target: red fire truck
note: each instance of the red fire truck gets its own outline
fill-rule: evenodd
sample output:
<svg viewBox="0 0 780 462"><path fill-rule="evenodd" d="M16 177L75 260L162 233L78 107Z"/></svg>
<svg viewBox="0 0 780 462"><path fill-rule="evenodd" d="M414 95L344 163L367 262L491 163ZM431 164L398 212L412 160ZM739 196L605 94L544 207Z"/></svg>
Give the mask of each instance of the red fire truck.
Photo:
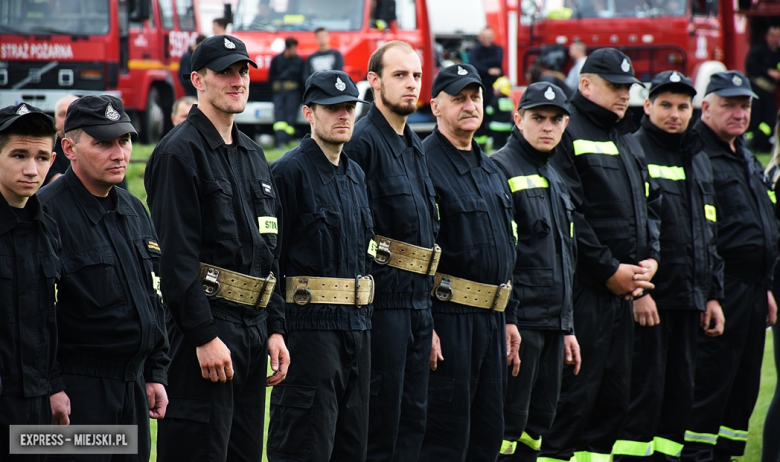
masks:
<svg viewBox="0 0 780 462"><path fill-rule="evenodd" d="M156 142L169 126L172 101L185 94L177 76L180 58L198 34L197 0L3 0L0 4L0 107L25 102L52 113L57 100L66 94L112 94L121 98L137 129L143 142Z"/></svg>
<svg viewBox="0 0 780 462"><path fill-rule="evenodd" d="M422 107L430 100L430 89L435 70L435 59L425 0L270 0L240 0L233 15L232 34L246 44L250 56L258 65L258 69L250 68L250 82L249 103L244 113L235 115L237 123L242 124L242 130L269 133L274 122L271 84L267 81L271 59L284 50L285 37L295 37L298 42L298 53L305 58L318 49L313 30L325 26L330 32L330 45L344 54L345 70L358 85L362 96L369 97L369 86L366 80L368 60L372 52L383 43L393 40L402 40L410 43L420 56L423 67L423 88L419 100ZM424 109L410 118L410 123L429 120ZM301 115L299 122L305 124Z"/></svg>

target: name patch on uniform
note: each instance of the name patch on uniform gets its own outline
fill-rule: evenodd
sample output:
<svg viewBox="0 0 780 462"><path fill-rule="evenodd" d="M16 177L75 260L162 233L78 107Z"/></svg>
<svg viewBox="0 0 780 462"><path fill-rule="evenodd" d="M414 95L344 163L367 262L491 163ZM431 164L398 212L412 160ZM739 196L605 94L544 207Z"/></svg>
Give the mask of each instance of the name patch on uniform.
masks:
<svg viewBox="0 0 780 462"><path fill-rule="evenodd" d="M440 221L440 212L438 203L435 203L435 206L437 214L437 220Z"/></svg>
<svg viewBox="0 0 780 462"><path fill-rule="evenodd" d="M161 282L160 277L156 275L157 274L153 271L151 272L152 280L153 288L154 288L158 295L158 296L162 298L161 287Z"/></svg>
<svg viewBox="0 0 780 462"><path fill-rule="evenodd" d="M713 205L705 204L704 206L705 218L710 221L715 222L717 221L717 218L716 209Z"/></svg>
<svg viewBox="0 0 780 462"><path fill-rule="evenodd" d="M276 217L258 217L258 222L259 232L262 234L278 234L278 222Z"/></svg>
<svg viewBox="0 0 780 462"><path fill-rule="evenodd" d="M376 254L378 246L377 245L376 241L373 239L371 239L367 251L368 254L373 257L376 258Z"/></svg>
<svg viewBox="0 0 780 462"><path fill-rule="evenodd" d="M269 183L265 182L261 182L262 187L263 191L266 195L273 196L274 196L273 191L272 185Z"/></svg>

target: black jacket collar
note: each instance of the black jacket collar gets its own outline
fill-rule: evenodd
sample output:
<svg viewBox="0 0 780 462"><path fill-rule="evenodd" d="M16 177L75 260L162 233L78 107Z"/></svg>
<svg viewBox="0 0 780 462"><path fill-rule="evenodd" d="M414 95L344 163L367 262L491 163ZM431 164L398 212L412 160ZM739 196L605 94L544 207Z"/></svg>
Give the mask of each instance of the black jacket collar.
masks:
<svg viewBox="0 0 780 462"><path fill-rule="evenodd" d="M589 120L592 124L605 131L608 131L614 128L620 134L632 133L637 128L632 120L631 110L627 110L623 118L619 120L617 114L609 110L602 107L586 98L578 91L572 98L570 102L577 110L580 114Z"/></svg>
<svg viewBox="0 0 780 462"><path fill-rule="evenodd" d="M66 172L58 181L63 180L72 191L78 205L90 219L93 224L97 224L107 213L96 198L89 192L78 177L69 166ZM109 194L116 205L115 211L120 215L131 216L137 216L137 214L129 202L127 198L117 192L117 187L115 186L110 189Z"/></svg>
<svg viewBox="0 0 780 462"><path fill-rule="evenodd" d="M670 151L681 152L688 155L692 155L702 150L705 143L701 138L699 129L689 123L688 128L682 133L670 133L663 130L652 123L646 114L641 121L641 126L649 138L663 148Z"/></svg>
<svg viewBox="0 0 780 462"><path fill-rule="evenodd" d="M195 104L194 104L187 117L187 121L193 124L201 133L213 151L226 144L223 139L212 122L208 118ZM234 122L231 129L233 142L247 150L252 151L256 150L254 144L250 143L246 143L238 130L237 126Z"/></svg>
<svg viewBox="0 0 780 462"><path fill-rule="evenodd" d="M459 174L463 175L470 171L472 167L471 163L469 161L460 150L456 149L454 145L438 130L438 126L436 126L431 136L434 136L437 142L445 153L446 157L456 168ZM491 171L487 167L482 155L483 154L478 144L472 139L472 152L479 152L479 167L487 171Z"/></svg>
<svg viewBox="0 0 780 462"><path fill-rule="evenodd" d="M0 197L0 234L4 234L14 228L19 222L17 215L1 194ZM41 205L37 195L33 195L28 200L25 206L25 208L31 207L34 213L33 220L44 223L44 217Z"/></svg>
<svg viewBox="0 0 780 462"><path fill-rule="evenodd" d="M336 170L334 166L323 152L317 143L307 134L301 142L300 147L306 155L313 163L318 173L323 184L329 183L336 176ZM346 168L346 174L354 183L358 183L358 179L354 170L354 166L342 151L339 157L339 162L344 164Z"/></svg>
<svg viewBox="0 0 780 462"><path fill-rule="evenodd" d="M711 156L716 156L723 155L730 156L737 159L742 159L744 148L743 136L739 136L736 138L734 143L736 151L732 151L731 147L727 142L723 140L707 125L700 119L694 126L700 133L703 141L705 145L704 148L714 148L707 153Z"/></svg>
<svg viewBox="0 0 780 462"><path fill-rule="evenodd" d="M380 132L390 147L394 156L398 157L407 148L406 144L390 125L387 121L384 116L373 102L366 117L379 128ZM404 139L412 139L412 147L421 154L425 154L419 137L412 136L412 131L407 123L404 128Z"/></svg>
<svg viewBox="0 0 780 462"><path fill-rule="evenodd" d="M516 152L534 165L538 167L546 166L551 158L556 153L557 147L548 152L539 151L530 145L519 130L519 128L515 125L512 129L509 139L507 141L506 145L511 152Z"/></svg>

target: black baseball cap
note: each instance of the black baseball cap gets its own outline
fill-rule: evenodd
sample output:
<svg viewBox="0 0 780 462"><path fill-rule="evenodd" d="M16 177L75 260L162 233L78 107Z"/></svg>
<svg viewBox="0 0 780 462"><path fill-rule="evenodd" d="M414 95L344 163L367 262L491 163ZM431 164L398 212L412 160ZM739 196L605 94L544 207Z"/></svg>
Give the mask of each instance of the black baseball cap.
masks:
<svg viewBox="0 0 780 462"><path fill-rule="evenodd" d="M748 96L758 99L758 97L752 90L749 80L738 70L719 72L712 75L706 89L705 95L713 93L723 97Z"/></svg>
<svg viewBox="0 0 780 462"><path fill-rule="evenodd" d="M0 110L0 132L5 130L21 117L30 116L45 118L54 126L54 120L40 109L25 103L19 103L21 104L5 107ZM56 132L56 127L54 129Z"/></svg>
<svg viewBox="0 0 780 462"><path fill-rule="evenodd" d="M568 115L570 114L568 107L566 95L562 89L555 85L547 82L537 82L528 86L522 96L518 105L518 109L528 109L541 106L554 106L562 109Z"/></svg>
<svg viewBox="0 0 780 462"><path fill-rule="evenodd" d="M355 84L348 74L342 71L333 70L316 72L307 79L302 100L304 105L316 104L325 105L330 105L348 102L365 103L368 102L359 98L359 91Z"/></svg>
<svg viewBox="0 0 780 462"><path fill-rule="evenodd" d="M257 64L249 58L245 44L240 40L234 37L226 35L216 35L208 38L197 46L191 57L191 70L197 71L205 67L213 71L218 72L225 70L233 64L242 61L246 61L257 69Z"/></svg>
<svg viewBox="0 0 780 462"><path fill-rule="evenodd" d="M485 92L485 89L478 72L473 65L465 64L455 64L442 69L434 79L432 87L432 97L437 97L441 90L450 95L456 95L468 85L474 83L478 84Z"/></svg>
<svg viewBox="0 0 780 462"><path fill-rule="evenodd" d="M673 70L668 70L657 74L652 78L648 96L650 96L663 90L666 91L674 91L680 93L688 93L692 97L698 94L691 79L683 74Z"/></svg>
<svg viewBox="0 0 780 462"><path fill-rule="evenodd" d="M580 72L581 74L586 73L596 74L609 82L617 84L631 84L635 83L644 86L642 82L635 77L633 67L629 58L622 52L614 48L601 48L591 53L587 58Z"/></svg>
<svg viewBox="0 0 780 462"><path fill-rule="evenodd" d="M125 134L138 135L123 107L121 100L111 95L88 95L75 100L68 108L64 128L65 133L75 129L81 129L94 138L101 141L112 140Z"/></svg>

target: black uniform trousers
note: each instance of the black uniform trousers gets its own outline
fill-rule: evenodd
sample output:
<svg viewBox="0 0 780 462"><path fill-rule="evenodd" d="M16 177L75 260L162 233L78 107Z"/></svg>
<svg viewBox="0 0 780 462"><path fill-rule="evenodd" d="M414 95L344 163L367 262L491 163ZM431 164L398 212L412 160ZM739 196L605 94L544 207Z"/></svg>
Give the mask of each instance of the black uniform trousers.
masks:
<svg viewBox="0 0 780 462"><path fill-rule="evenodd" d="M521 368L517 377L508 376L508 386L504 409L505 428L504 432L505 444L514 442L514 451L508 450L506 454L499 455L498 461L536 461L542 441L542 437L548 432L553 423L556 413L556 407L560 393L564 358L564 332L553 330L521 329L519 330L522 340L520 348Z"/></svg>
<svg viewBox="0 0 780 462"><path fill-rule="evenodd" d="M574 324L583 360L578 376L573 375L573 366L565 366L563 373L561 392L556 412L556 417L550 430L543 438L539 458L569 461L576 451L577 462L599 462L608 460L627 411L629 400L629 385L631 370L631 353L633 342L633 319L631 303L604 290L596 289L576 281L574 295Z"/></svg>
<svg viewBox="0 0 780 462"><path fill-rule="evenodd" d="M370 379L370 331L316 330L293 330L287 334L286 345L292 358L297 360L291 363L285 382L272 388L267 456L270 462L305 461L365 461L368 425L368 403Z"/></svg>
<svg viewBox="0 0 780 462"><path fill-rule="evenodd" d="M746 444L749 420L758 396L765 339L767 308L767 291L763 284L740 281L725 276L725 287L726 301L722 304L726 323L724 333L721 337L710 338L699 332L698 336L693 410L685 435L684 460L702 462L742 455Z"/></svg>
<svg viewBox="0 0 780 462"><path fill-rule="evenodd" d="M426 425L429 367L433 327L433 318L429 309L375 309L372 318L371 376L369 406L369 429L367 451L367 461L382 461L413 462L418 460Z"/></svg>
<svg viewBox="0 0 780 462"><path fill-rule="evenodd" d="M299 108L300 108L302 95L300 90L283 90L275 92L273 98L275 122L273 128L275 134L277 146L281 147L287 144L292 138L295 132L295 126Z"/></svg>
<svg viewBox="0 0 780 462"><path fill-rule="evenodd" d="M697 334L699 330L699 310L665 310L659 306L660 324L650 327L634 323L634 345L631 384L631 398L627 417L613 451L616 460L624 461L651 456L656 461L679 460L684 442L684 436L690 416L693 403L693 395Z"/></svg>
<svg viewBox="0 0 780 462"><path fill-rule="evenodd" d="M142 376L132 381L63 373L62 377L71 406L70 425L138 425L138 450L136 454L107 454L51 455L46 457L46 462L106 462L111 461L146 462L150 459L151 444L148 403L145 382Z"/></svg>
<svg viewBox="0 0 780 462"><path fill-rule="evenodd" d="M234 373L233 379L225 383L213 382L202 377L195 347L171 321L168 325L171 360L168 372L169 384L167 391L170 401L165 418L159 421L157 444L159 462L200 461L204 462L233 461L257 462L262 458L268 352L268 337L265 323L247 325L243 322L244 312L250 320L256 318L253 307L225 309L211 308L220 339L230 350Z"/></svg>
<svg viewBox="0 0 780 462"><path fill-rule="evenodd" d="M505 319L503 313L485 310L485 313L434 313L434 328L440 340L443 361L438 361L436 371L431 371L428 387L428 415L424 438L419 460L428 462L495 461L500 449L504 427L503 406L506 383L506 348Z"/></svg>
<svg viewBox="0 0 780 462"><path fill-rule="evenodd" d="M36 462L44 459L45 455L35 454L20 454L10 455L9 425L52 425L52 420L49 396L24 397L4 395L0 395L0 459L4 462Z"/></svg>

